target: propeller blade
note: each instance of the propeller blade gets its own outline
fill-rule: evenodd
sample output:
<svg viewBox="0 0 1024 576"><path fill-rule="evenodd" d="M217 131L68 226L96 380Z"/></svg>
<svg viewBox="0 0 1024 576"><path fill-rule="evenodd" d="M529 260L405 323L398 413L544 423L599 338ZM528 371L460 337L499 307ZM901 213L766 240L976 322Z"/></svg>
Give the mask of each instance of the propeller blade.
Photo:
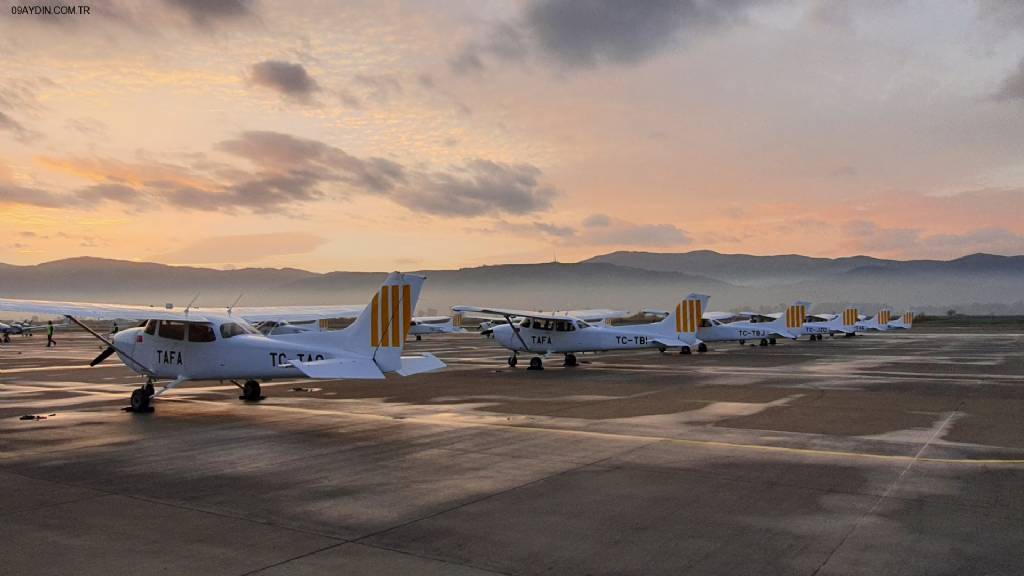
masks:
<svg viewBox="0 0 1024 576"><path fill-rule="evenodd" d="M90 362L89 366L93 367L101 363L111 355L115 352L115 348L109 346L104 350L94 359Z"/></svg>

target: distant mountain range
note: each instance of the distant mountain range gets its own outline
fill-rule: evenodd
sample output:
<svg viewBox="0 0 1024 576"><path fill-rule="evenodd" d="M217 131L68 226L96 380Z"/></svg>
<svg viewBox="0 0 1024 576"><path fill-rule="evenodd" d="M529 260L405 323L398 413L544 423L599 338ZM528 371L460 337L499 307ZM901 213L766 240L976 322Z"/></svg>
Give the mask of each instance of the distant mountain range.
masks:
<svg viewBox="0 0 1024 576"><path fill-rule="evenodd" d="M574 263L512 264L457 269L420 271L429 277L419 308L421 312L444 312L455 303L537 308L615 307L619 308L666 307L691 291L712 294L712 309L746 307L772 309L796 299L808 299L826 310L853 303L869 311L883 303L898 308L943 312L948 306L972 313L1024 313L1024 256L971 255L949 261L927 260L898 261L859 256L831 259L796 255L758 256L697 251L682 253L614 252ZM183 306L199 292L198 306L224 306L242 295L242 305L363 303L384 278L385 273L351 272L316 273L297 269L254 268L221 270L81 257L28 266L0 265L0 297L101 301L159 305L169 302Z"/></svg>

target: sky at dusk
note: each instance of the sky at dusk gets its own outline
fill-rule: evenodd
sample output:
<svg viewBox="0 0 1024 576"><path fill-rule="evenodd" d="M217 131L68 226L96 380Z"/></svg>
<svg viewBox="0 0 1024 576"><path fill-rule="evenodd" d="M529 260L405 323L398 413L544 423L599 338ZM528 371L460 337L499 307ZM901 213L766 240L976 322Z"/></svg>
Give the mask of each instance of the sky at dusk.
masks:
<svg viewBox="0 0 1024 576"><path fill-rule="evenodd" d="M868 255L897 258L949 258L975 252L1024 254L1024 3L999 0L731 0L625 1L601 0L304 2L169 0L142 2L87 0L89 15L14 14L22 2L0 2L0 213L7 242L0 244L0 262L26 264L82 255L213 267L288 266L318 271L446 268L508 262L571 261L614 250L684 251L698 249L757 254Z"/></svg>

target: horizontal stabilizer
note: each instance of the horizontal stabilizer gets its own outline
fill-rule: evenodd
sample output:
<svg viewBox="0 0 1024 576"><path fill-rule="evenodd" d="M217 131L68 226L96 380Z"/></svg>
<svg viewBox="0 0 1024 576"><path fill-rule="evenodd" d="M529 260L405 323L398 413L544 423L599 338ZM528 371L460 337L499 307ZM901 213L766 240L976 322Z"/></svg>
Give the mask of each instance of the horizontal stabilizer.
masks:
<svg viewBox="0 0 1024 576"><path fill-rule="evenodd" d="M319 360L307 362L291 361L292 365L308 377L318 379L384 379L384 374L371 358L332 358L331 359Z"/></svg>
<svg viewBox="0 0 1024 576"><path fill-rule="evenodd" d="M444 363L431 353L426 353L421 356L401 356L401 366L396 372L402 376L410 376L416 374L438 370L447 367Z"/></svg>
<svg viewBox="0 0 1024 576"><path fill-rule="evenodd" d="M684 347L691 347L699 344L699 339L692 342L685 341L677 338L665 337L658 337L653 340L656 344L667 348Z"/></svg>

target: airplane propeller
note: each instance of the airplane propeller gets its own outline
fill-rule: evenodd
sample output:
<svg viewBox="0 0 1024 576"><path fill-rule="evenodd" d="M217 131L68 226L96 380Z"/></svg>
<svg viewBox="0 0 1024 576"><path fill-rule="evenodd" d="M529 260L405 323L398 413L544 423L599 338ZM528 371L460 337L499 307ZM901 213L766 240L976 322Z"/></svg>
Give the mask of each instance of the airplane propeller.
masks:
<svg viewBox="0 0 1024 576"><path fill-rule="evenodd" d="M112 346L108 346L107 348L102 351L99 355L90 362L89 366L93 367L101 363L116 351Z"/></svg>

